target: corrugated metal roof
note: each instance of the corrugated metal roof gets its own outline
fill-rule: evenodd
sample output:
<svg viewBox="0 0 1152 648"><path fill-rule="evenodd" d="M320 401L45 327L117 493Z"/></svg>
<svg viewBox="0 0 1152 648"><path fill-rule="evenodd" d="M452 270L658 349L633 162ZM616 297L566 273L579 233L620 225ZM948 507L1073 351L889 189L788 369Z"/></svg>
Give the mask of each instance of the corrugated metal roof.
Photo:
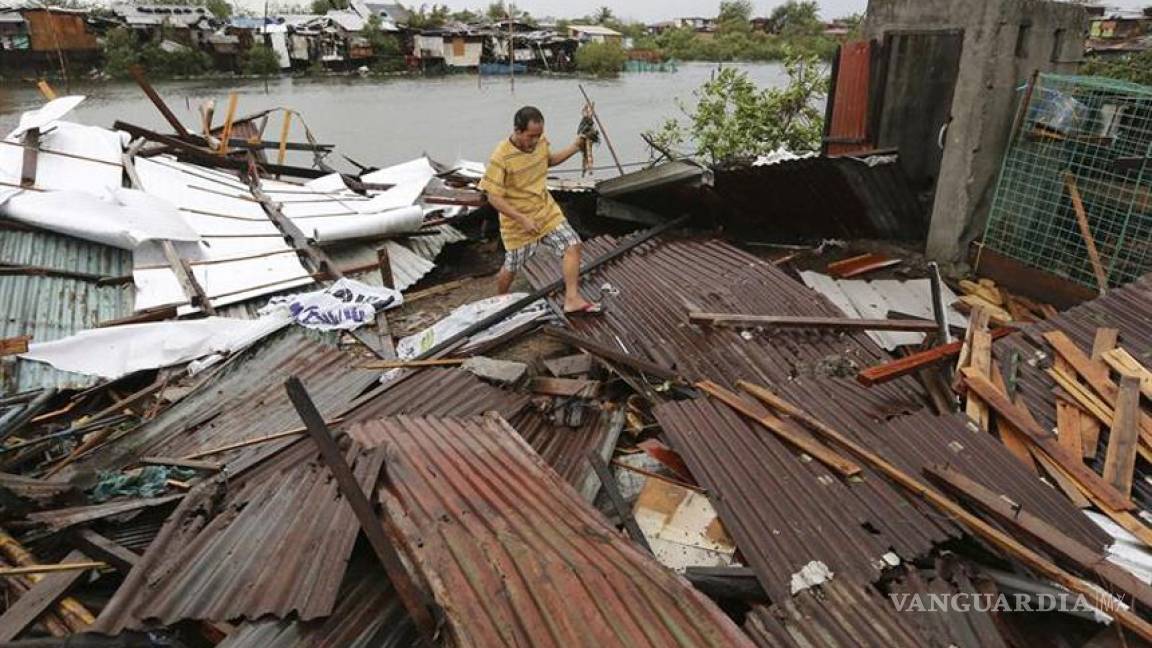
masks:
<svg viewBox="0 0 1152 648"><path fill-rule="evenodd" d="M169 625L185 619L219 620L256 619L268 614L282 619L292 612L305 621L331 615L359 527L351 508L343 503L336 485L310 439L300 438L276 455L239 474L200 484L184 499L92 626L93 631L114 635L126 629ZM371 491L384 460L383 454L366 452L350 442L345 455L363 489Z"/></svg>
<svg viewBox="0 0 1152 648"><path fill-rule="evenodd" d="M328 418L343 412L378 376L379 372L352 368L357 359L339 350L334 344L321 341L321 336L290 326L255 345L202 380L194 391L130 434L94 452L71 468L74 472L120 468L143 456L180 457L300 427L300 419L287 397L282 383L294 374L305 384L320 411ZM213 455L208 460L224 463L234 472L292 442L292 437Z"/></svg>
<svg viewBox="0 0 1152 648"><path fill-rule="evenodd" d="M44 342L63 338L104 321L125 317L133 312L134 291L131 284L99 286L95 281L55 276L29 275L0 275L0 338L33 335L33 342ZM0 263L5 264L39 267L101 276L116 277L131 275L131 254L126 251L49 232L3 229L0 235ZM0 366L0 391L16 392L44 387L85 388L99 380L94 376L58 371L49 364L6 358Z"/></svg>
<svg viewBox="0 0 1152 648"><path fill-rule="evenodd" d="M379 495L405 551L445 611L449 641L458 646L571 646L575 645L632 646L751 646L740 630L710 601L619 534L531 450L509 425L499 418L444 419L397 417L357 423L348 433L365 445L386 447L388 480Z"/></svg>
<svg viewBox="0 0 1152 648"><path fill-rule="evenodd" d="M509 419L510 423L528 443L565 481L579 492L587 501L591 501L599 490L600 484L587 458L589 452L595 451L607 462L610 458L623 423L623 410L604 408L597 411L585 411L583 424L577 427L569 427L554 421L536 409L528 408L519 415Z"/></svg>
<svg viewBox="0 0 1152 648"><path fill-rule="evenodd" d="M418 638L414 627L374 556L371 560L351 564L333 613L325 619L313 621L284 620L272 619L241 623L217 648L408 648L415 646Z"/></svg>
<svg viewBox="0 0 1152 648"><path fill-rule="evenodd" d="M412 376L386 386L350 414L347 420L354 421L399 415L429 415L445 417L457 417L478 415L487 411L494 411L506 418L512 418L527 406L530 400L528 395L504 390L486 383L468 372L459 369L441 368L426 368L416 371Z"/></svg>
<svg viewBox="0 0 1152 648"><path fill-rule="evenodd" d="M1009 367L1009 356L1016 351L1020 356L1018 384L1019 393L1031 412L1045 429L1055 429L1055 400L1052 390L1057 386L1045 370L1052 367L1054 352L1042 336L1046 331L1061 330L1086 354L1090 354L1097 328L1106 327L1119 329L1118 345L1128 351L1147 367L1152 367L1152 292L1152 273L1123 287L1112 289L1106 295L1062 312L1055 317L1021 327L1019 331L997 341L993 346L994 355L1002 368ZM1152 475L1146 462L1138 459L1131 498L1144 509L1152 509ZM1101 433L1094 467L1098 473L1102 472L1108 432L1105 428Z"/></svg>

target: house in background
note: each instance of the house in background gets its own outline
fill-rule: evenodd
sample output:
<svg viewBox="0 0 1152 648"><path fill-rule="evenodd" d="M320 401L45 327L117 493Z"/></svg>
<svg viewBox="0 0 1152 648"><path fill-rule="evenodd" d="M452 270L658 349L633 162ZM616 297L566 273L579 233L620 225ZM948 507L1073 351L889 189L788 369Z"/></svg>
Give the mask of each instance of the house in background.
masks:
<svg viewBox="0 0 1152 648"><path fill-rule="evenodd" d="M214 32L217 25L212 15L205 7L185 5L141 4L117 3L112 5L112 11L121 22L136 34L141 42L171 40L187 45L197 47L208 43L208 35Z"/></svg>
<svg viewBox="0 0 1152 648"><path fill-rule="evenodd" d="M0 68L25 69L42 69L57 68L60 58L69 63L79 62L86 64L95 63L99 54L99 47L95 34L90 31L87 23L88 11L55 7L26 6L0 10Z"/></svg>
<svg viewBox="0 0 1152 648"><path fill-rule="evenodd" d="M569 36L581 41L586 42L610 43L623 46L623 34L610 28L599 25L574 25L568 27Z"/></svg>

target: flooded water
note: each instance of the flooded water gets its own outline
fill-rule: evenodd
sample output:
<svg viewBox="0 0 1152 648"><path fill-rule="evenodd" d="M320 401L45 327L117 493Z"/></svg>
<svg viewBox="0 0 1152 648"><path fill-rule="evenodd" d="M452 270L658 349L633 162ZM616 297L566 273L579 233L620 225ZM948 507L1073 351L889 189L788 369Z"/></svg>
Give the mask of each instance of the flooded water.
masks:
<svg viewBox="0 0 1152 648"><path fill-rule="evenodd" d="M583 101L577 84L582 84L593 100L622 163L648 160L648 147L639 136L643 131L657 128L668 117L681 116L677 100L694 105L692 92L716 70L715 64L685 63L675 73L629 73L609 80L516 76L514 93L507 77L478 77L464 74L435 78L381 80L354 78L171 81L158 83L156 88L187 126L199 124L198 105L209 99L216 99L216 120L221 122L230 90L239 93L238 114L247 114L274 107L288 107L300 112L318 141L336 145L336 152L328 161L339 169L351 168L338 155L343 154L363 164L382 166L410 159L424 153L447 163L459 158L484 161L497 142L511 131L511 116L520 105L533 104L546 114L547 134L555 146L565 146L573 139ZM134 83L72 83L71 93L89 96L69 117L82 123L110 127L116 119L168 132L170 128ZM9 81L0 86L0 132L13 129L21 112L38 107L43 101L32 85ZM736 64L761 86L779 85L786 77L782 66L774 64ZM603 144L595 149L595 165L611 165L611 156ZM276 116L265 132L266 139L278 139L281 116ZM579 169L579 155L560 168ZM302 131L294 127L292 138L303 140Z"/></svg>

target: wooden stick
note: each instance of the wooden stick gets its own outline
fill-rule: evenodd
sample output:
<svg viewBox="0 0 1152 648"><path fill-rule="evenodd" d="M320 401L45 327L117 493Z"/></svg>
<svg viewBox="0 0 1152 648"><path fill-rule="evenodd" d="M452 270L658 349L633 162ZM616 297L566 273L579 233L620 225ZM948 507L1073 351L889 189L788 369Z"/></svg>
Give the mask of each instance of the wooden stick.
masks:
<svg viewBox="0 0 1152 648"><path fill-rule="evenodd" d="M1140 388L1143 395L1152 401L1152 371L1150 371L1127 351L1122 348L1114 348L1102 354L1101 359L1118 373L1134 375L1140 377Z"/></svg>
<svg viewBox="0 0 1152 648"><path fill-rule="evenodd" d="M1091 492L1114 509L1121 510L1132 510L1137 507L1123 494L1118 491L1082 463L1082 457L1065 451L1053 435L1038 426L1024 405L1011 402L984 377L967 368L962 371L968 388L974 391L996 412L1024 434L1058 464L1083 488Z"/></svg>
<svg viewBox="0 0 1152 648"><path fill-rule="evenodd" d="M444 358L442 359L412 360L381 360L369 361L356 365L355 368L362 369L386 369L447 366L461 365L467 358Z"/></svg>
<svg viewBox="0 0 1152 648"><path fill-rule="evenodd" d="M1064 171L1065 183L1071 199L1079 228L1085 243L1098 286L1099 294L1103 295L1107 292L1108 284L1107 275L1103 267L1088 221L1087 216L1074 175L1071 171Z"/></svg>
<svg viewBox="0 0 1152 648"><path fill-rule="evenodd" d="M977 307L973 312L970 323L971 341L969 360L969 365L975 371L985 376L990 376L992 367L991 349L992 339L987 327L989 317L987 309ZM965 411L969 418L977 422L981 430L988 431L989 427L989 414L988 407L976 396L969 394L965 406Z"/></svg>
<svg viewBox="0 0 1152 648"><path fill-rule="evenodd" d="M204 457L236 449L265 443L294 436L298 436L307 433L307 428L302 426L294 429L229 444L215 448L194 453L181 458L185 460L195 460ZM327 425L336 425L343 422L343 417L337 417L326 422Z"/></svg>
<svg viewBox="0 0 1152 648"><path fill-rule="evenodd" d="M737 394L729 391L710 381L704 381L696 384L698 388L769 430L791 445L808 454L839 474L846 477L858 475L862 470L860 466L812 438L802 430L798 430L783 420L769 413L762 413L745 401Z"/></svg>
<svg viewBox="0 0 1152 648"><path fill-rule="evenodd" d="M980 538L1025 564L1039 574L1076 593L1082 594L1095 604L1108 601L1107 594L1094 585L1072 575L1011 536L985 522L922 481L891 464L877 454L827 426L758 385L741 382L740 386L773 407L784 413L797 412L805 423L814 422L813 430L828 441L846 449L902 487L931 504L967 527ZM1121 625L1148 641L1152 641L1152 625L1134 613L1112 605L1106 605L1108 613Z"/></svg>
<svg viewBox="0 0 1152 648"><path fill-rule="evenodd" d="M962 340L954 342L911 354L903 358L884 364L871 367L860 371L857 375L857 381L866 386L881 384L912 373L922 368L948 359L960 353L963 345ZM991 331L992 340L996 340L1015 331L1012 327L998 327Z"/></svg>
<svg viewBox="0 0 1152 648"><path fill-rule="evenodd" d="M858 330L909 331L916 332L936 332L938 328L935 322L927 320L888 320L821 317L787 316L720 313L690 312L688 316L690 321L710 324L714 326L753 327L762 326L786 328L819 328Z"/></svg>
<svg viewBox="0 0 1152 648"><path fill-rule="evenodd" d="M0 577L7 577L21 575L40 574L74 570L99 569L108 567L108 564L100 561L84 561L78 562L55 564L40 564L16 567L0 568Z"/></svg>
<svg viewBox="0 0 1152 648"><path fill-rule="evenodd" d="M1139 437L1138 421L1139 411L1139 378L1126 374L1121 380L1120 391L1109 436L1103 473L1103 477L1119 491L1130 497Z"/></svg>

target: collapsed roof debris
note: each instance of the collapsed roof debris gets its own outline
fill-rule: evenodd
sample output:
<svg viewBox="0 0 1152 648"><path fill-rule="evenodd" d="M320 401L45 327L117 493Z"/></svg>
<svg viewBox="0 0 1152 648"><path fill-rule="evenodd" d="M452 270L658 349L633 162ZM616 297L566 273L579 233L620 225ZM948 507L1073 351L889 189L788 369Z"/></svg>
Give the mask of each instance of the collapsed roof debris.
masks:
<svg viewBox="0 0 1152 648"><path fill-rule="evenodd" d="M244 139L224 138L219 127L165 134L118 122L112 130L64 121L80 98L63 98L25 116L0 156L0 372L0 568L2 640L222 647L623 645L682 646L986 646L1152 639L1148 475L1152 434L1152 276L1062 312L981 276L947 284L912 251L853 241L774 248L645 198L664 189L689 204L747 201L757 175L801 178L816 193L827 176L899 184L902 172L890 152L833 161L821 156L720 171L681 160L581 189L585 259L580 290L605 305L600 315L564 315L558 259L538 254L526 268L527 289L493 297L499 250L485 239L490 212L475 187L482 165L418 159L351 175L319 162L310 168L266 161L259 115L237 121ZM839 223L805 222L819 237L923 228L904 186L884 205L855 208ZM1070 596L1075 606L1042 614L971 605L972 597L1009 595L1013 602ZM958 602L942 614L921 607L938 599Z"/></svg>

